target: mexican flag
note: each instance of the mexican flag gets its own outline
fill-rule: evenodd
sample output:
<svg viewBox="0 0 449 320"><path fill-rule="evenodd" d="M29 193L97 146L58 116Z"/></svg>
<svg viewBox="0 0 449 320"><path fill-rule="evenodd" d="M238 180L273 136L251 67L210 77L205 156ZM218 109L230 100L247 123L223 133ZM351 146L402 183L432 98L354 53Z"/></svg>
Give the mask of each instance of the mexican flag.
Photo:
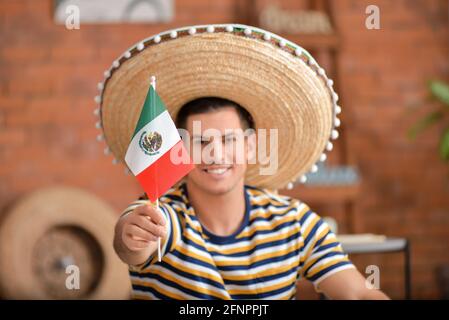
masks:
<svg viewBox="0 0 449 320"><path fill-rule="evenodd" d="M149 89L135 130L125 156L125 161L131 171L136 177L147 194L149 199L153 202L167 191L172 186L188 173L194 166L185 148L173 121L159 96L155 90L153 82Z"/></svg>

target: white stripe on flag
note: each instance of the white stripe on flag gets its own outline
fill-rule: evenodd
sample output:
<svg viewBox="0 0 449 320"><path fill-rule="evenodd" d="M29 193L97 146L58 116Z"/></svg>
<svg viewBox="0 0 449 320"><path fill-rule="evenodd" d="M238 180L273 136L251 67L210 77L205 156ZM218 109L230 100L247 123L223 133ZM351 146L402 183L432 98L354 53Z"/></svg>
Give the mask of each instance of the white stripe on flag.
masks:
<svg viewBox="0 0 449 320"><path fill-rule="evenodd" d="M133 138L129 146L125 156L125 161L132 173L136 176L147 168L173 147L180 139L179 134L173 121L168 112L169 111L164 111L142 128L139 131ZM162 135L162 144L156 155L149 155L144 152L139 145L142 133L146 131L147 132L156 131Z"/></svg>

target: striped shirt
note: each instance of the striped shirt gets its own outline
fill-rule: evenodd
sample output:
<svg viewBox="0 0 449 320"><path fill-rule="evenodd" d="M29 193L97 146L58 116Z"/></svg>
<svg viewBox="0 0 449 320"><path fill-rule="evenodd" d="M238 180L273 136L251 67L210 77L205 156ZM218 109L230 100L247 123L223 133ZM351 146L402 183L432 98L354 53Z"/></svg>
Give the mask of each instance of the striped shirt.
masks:
<svg viewBox="0 0 449 320"><path fill-rule="evenodd" d="M276 194L267 190L245 185L245 213L243 223L232 235L224 236L214 235L200 224L188 199L186 184L179 184L168 191L160 200L160 208L167 221L168 234L162 243L162 262L158 261L157 253L153 254L146 262L139 266L129 266L134 299L294 299L296 294L296 282L301 278L308 279L316 285L330 275L342 270L354 267L326 223L306 205L298 200ZM140 200L133 203L125 210L124 214L149 201Z"/></svg>

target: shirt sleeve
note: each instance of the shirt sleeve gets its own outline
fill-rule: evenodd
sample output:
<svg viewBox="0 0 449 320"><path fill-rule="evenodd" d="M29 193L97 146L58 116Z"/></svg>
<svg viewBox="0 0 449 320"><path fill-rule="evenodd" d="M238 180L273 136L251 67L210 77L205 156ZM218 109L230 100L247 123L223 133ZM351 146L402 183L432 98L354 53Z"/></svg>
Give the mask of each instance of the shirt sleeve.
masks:
<svg viewBox="0 0 449 320"><path fill-rule="evenodd" d="M159 202L159 208L165 219L167 226L167 236L161 242L161 259L169 252L173 250L177 243L180 238L181 231L181 227L178 216L175 210L169 205L165 203ZM149 256L147 260L143 263L139 265L129 265L129 269L132 271L145 271L149 267L158 261L158 254L157 249L153 254ZM122 212L121 217L122 217L130 213L136 208L143 205L150 203L150 200L139 200L132 203Z"/></svg>
<svg viewBox="0 0 449 320"><path fill-rule="evenodd" d="M299 275L313 282L314 286L318 290L318 284L326 278L340 271L348 269L355 268L343 250L341 245L334 234L330 229L327 223L319 216L304 205L299 218L302 246L300 254L300 262Z"/></svg>

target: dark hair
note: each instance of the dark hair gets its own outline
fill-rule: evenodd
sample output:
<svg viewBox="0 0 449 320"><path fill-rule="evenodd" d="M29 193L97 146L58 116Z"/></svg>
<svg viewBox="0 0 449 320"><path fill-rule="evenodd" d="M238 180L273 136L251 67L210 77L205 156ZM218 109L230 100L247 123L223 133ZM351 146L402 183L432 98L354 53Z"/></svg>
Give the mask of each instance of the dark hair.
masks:
<svg viewBox="0 0 449 320"><path fill-rule="evenodd" d="M186 124L188 116L198 114L206 113L216 111L222 108L227 107L231 107L235 109L240 119L243 128L246 129L250 128L253 129L255 128L253 119L250 113L236 102L227 99L216 97L201 97L188 102L182 106L176 117L176 127L186 129Z"/></svg>

